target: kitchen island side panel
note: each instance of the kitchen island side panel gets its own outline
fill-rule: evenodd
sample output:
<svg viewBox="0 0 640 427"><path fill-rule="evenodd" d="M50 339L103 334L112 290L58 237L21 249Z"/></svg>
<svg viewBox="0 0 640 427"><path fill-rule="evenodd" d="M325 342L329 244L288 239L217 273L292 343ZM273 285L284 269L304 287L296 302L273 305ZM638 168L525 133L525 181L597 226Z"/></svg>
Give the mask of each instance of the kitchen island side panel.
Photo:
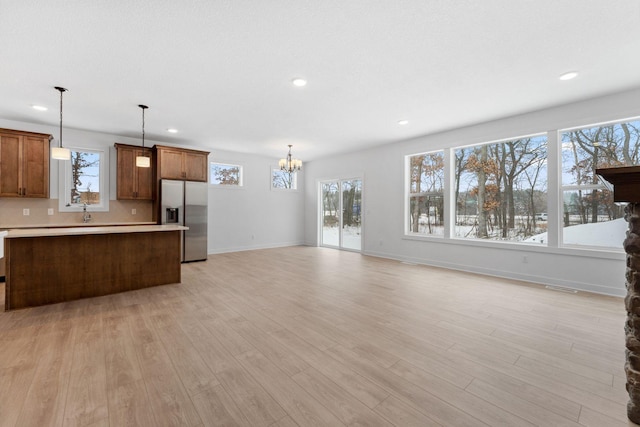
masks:
<svg viewBox="0 0 640 427"><path fill-rule="evenodd" d="M110 294L165 284L181 283L180 250L180 230L150 232L70 235L14 238L5 240L6 282L5 310L11 310Z"/></svg>

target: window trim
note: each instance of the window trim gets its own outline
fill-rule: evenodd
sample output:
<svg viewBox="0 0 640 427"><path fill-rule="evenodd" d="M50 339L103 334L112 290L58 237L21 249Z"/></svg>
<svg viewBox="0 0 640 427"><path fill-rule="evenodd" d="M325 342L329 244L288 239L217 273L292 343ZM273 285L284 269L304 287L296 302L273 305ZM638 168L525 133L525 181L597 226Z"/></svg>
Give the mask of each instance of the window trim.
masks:
<svg viewBox="0 0 640 427"><path fill-rule="evenodd" d="M447 154L450 149L437 149L405 155L404 162L405 171L404 186L404 232L405 236L426 237L439 240L448 237L448 232L447 221L449 218L450 207L448 205L448 197L447 178L448 158ZM421 194L425 194L430 192L411 193L410 158L417 156L442 152L444 165L443 176L443 187L442 191L443 203L443 216L445 220L443 226L443 235L436 235L410 231L411 225L410 217L411 213L411 197L415 197Z"/></svg>
<svg viewBox="0 0 640 427"><path fill-rule="evenodd" d="M108 212L110 196L109 185L110 181L109 176L109 153L107 149L97 148L73 147L68 147L71 151L97 153L100 155L99 177L100 199L100 203L87 205L87 210L95 212ZM58 208L59 212L83 212L83 205L70 205L70 201L68 197L70 191L71 171L71 161L60 162L58 186Z"/></svg>
<svg viewBox="0 0 640 427"><path fill-rule="evenodd" d="M444 148L432 150L420 150L419 146L414 145L412 150L403 150L404 166L403 193L404 215L401 239L406 240L495 248L508 248L515 251L548 253L609 259L623 259L624 249L615 247L563 244L561 214L563 203L563 195L565 191L578 190L607 189L604 184L562 185L562 150L561 133L599 126L611 126L622 123L640 121L640 116L632 116L626 118L601 121L594 123L552 129L545 132L534 132L516 137L507 137L485 142L474 142L466 144L444 144ZM538 136L547 136L547 194L548 238L546 245L531 244L523 242L470 239L458 238L454 236L455 212L453 205L453 185L449 185L454 179L454 151L458 149L496 143ZM408 212L409 208L409 181L410 177L409 158L421 154L431 153L444 150L445 163L444 214L445 212L444 237L409 232Z"/></svg>
<svg viewBox="0 0 640 427"><path fill-rule="evenodd" d="M624 248L614 248L606 246L594 246L580 245L565 243L564 234L564 229L560 217L561 213L564 213L564 192L574 191L607 190L613 192L600 178L597 184L592 183L584 184L563 184L563 146L562 137L563 133L571 132L583 129L588 129L596 127L611 126L619 125L625 123L640 121L640 115L628 118L612 120L557 129L554 131L548 131L549 136L553 133L556 139L557 149L553 152L557 154L557 166L556 171L558 175L557 180L557 203L554 221L557 221L557 226L554 228L558 231L554 237L558 240L554 244L559 248L582 249L624 252Z"/></svg>
<svg viewBox="0 0 640 427"><path fill-rule="evenodd" d="M218 161L210 160L208 166L208 183L210 188L215 188L234 189L236 190L245 188L244 175L244 164L240 162L226 161ZM218 184L211 182L211 169L212 165L218 165L234 167L239 167L239 184Z"/></svg>

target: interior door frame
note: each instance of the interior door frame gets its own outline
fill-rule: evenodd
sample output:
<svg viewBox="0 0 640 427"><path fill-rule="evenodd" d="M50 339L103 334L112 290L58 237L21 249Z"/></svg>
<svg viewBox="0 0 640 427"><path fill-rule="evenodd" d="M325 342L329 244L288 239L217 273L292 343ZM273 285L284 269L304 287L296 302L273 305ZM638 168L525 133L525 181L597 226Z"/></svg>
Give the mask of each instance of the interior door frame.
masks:
<svg viewBox="0 0 640 427"><path fill-rule="evenodd" d="M318 195L317 224L317 246L354 252L362 253L364 244L364 224L365 220L364 197L364 179L359 176L344 178L335 178L321 179L317 181ZM360 203L360 249L346 248L343 244L343 235L342 231L343 221L343 188L342 183L345 181L352 181L359 180L361 196ZM338 182L339 206L338 242L338 246L323 244L323 225L324 221L323 214L323 193L322 184Z"/></svg>

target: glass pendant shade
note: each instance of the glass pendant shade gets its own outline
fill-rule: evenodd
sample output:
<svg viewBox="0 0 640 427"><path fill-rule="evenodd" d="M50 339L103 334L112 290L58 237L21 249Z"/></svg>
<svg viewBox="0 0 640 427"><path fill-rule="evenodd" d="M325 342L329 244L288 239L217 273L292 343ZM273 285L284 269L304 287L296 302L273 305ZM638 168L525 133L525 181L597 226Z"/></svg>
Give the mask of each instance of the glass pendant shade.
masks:
<svg viewBox="0 0 640 427"><path fill-rule="evenodd" d="M51 151L51 155L52 159L63 160L70 160L71 156L70 150L68 148L60 147L52 147Z"/></svg>
<svg viewBox="0 0 640 427"><path fill-rule="evenodd" d="M150 158L145 156L136 156L136 166L139 167L143 167L147 168L150 167Z"/></svg>

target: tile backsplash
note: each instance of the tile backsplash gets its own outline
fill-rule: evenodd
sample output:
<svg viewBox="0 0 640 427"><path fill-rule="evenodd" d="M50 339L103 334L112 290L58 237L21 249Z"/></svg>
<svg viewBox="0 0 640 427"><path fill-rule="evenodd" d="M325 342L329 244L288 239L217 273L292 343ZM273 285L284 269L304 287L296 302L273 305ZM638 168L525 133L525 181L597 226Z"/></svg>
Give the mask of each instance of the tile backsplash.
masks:
<svg viewBox="0 0 640 427"><path fill-rule="evenodd" d="M46 226L82 224L82 212L58 212L58 199L0 198L0 229L21 226ZM109 212L92 212L89 206L93 224L110 223L147 222L152 221L152 201L109 200ZM29 215L24 215L25 208L29 210ZM49 209L53 209L53 215L48 214Z"/></svg>

